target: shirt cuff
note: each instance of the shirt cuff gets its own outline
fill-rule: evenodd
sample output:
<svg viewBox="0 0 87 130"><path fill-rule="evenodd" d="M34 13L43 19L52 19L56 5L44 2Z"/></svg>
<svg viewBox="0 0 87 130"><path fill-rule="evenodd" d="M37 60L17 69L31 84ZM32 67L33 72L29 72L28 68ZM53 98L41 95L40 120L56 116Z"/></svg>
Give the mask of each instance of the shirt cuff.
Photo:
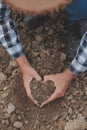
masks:
<svg viewBox="0 0 87 130"><path fill-rule="evenodd" d="M69 69L72 73L76 75L80 75L86 71L87 69L87 67L84 66L77 61L75 57L74 59L69 67Z"/></svg>
<svg viewBox="0 0 87 130"><path fill-rule="evenodd" d="M24 54L23 48L21 43L19 43L14 46L6 49L8 53L11 57L11 58L15 59L13 58L18 58L19 57L23 54Z"/></svg>

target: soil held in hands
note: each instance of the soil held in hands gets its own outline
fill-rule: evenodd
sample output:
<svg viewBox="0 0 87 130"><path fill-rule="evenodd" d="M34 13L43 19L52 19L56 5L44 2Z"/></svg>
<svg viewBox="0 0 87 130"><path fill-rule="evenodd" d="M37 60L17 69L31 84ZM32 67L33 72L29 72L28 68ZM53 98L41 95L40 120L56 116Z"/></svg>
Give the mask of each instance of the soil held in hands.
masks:
<svg viewBox="0 0 87 130"><path fill-rule="evenodd" d="M31 85L30 83L31 88L31 92L35 100L37 100L40 106L42 103L42 102L46 101L52 94L55 90L56 87L55 86L53 82L52 81L48 81L44 83L43 83L40 81L32 80Z"/></svg>

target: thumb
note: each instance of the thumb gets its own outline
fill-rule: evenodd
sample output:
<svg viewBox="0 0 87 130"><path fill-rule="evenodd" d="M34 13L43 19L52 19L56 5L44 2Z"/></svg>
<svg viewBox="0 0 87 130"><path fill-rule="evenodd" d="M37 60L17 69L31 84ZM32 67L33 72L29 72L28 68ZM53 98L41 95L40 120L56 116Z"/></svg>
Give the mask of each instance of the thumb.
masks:
<svg viewBox="0 0 87 130"><path fill-rule="evenodd" d="M42 108L44 105L58 98L59 97L60 97L56 91L55 89L55 92L51 95L52 96L47 99L47 100L42 103L40 107Z"/></svg>
<svg viewBox="0 0 87 130"><path fill-rule="evenodd" d="M40 76L36 71L33 75L34 78L38 81L42 80L41 76Z"/></svg>

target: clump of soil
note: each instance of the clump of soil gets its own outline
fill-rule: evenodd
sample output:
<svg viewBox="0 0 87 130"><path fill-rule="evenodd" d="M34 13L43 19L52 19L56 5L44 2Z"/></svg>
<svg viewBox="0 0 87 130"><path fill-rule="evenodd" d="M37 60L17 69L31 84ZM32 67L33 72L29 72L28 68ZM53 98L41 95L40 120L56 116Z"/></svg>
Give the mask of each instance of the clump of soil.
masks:
<svg viewBox="0 0 87 130"><path fill-rule="evenodd" d="M31 85L31 91L33 96L35 100L37 100L40 105L42 104L42 102L46 101L52 94L55 90L55 86L53 82L52 81L48 81L44 83L43 83L40 81L32 80Z"/></svg>

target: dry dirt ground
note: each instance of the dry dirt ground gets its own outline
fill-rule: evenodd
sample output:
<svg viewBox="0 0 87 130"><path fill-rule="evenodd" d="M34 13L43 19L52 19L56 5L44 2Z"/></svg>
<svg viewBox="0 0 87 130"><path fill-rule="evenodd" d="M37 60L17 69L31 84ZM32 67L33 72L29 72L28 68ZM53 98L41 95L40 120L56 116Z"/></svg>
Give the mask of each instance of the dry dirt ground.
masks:
<svg viewBox="0 0 87 130"><path fill-rule="evenodd" d="M40 108L34 105L32 101L27 97L25 92L22 80L22 76L20 71L16 64L7 54L2 46L0 46L0 130L87 130L87 73L83 74L83 75L72 82L63 98L57 99L57 100L50 103L42 108ZM24 27L23 22L24 15L19 13L14 13L14 18L15 18L18 29L25 52L26 55L31 64L37 71L42 77L47 74L62 72L69 65L71 61L69 61L66 57L66 52L65 54L66 48L65 44L66 38L65 39L66 34L66 30L64 28L65 17L64 13L55 13L49 16L47 20L44 25L33 31L29 31L28 29ZM45 92L47 88L45 86L44 90ZM36 94L37 96L38 94L38 90Z"/></svg>

